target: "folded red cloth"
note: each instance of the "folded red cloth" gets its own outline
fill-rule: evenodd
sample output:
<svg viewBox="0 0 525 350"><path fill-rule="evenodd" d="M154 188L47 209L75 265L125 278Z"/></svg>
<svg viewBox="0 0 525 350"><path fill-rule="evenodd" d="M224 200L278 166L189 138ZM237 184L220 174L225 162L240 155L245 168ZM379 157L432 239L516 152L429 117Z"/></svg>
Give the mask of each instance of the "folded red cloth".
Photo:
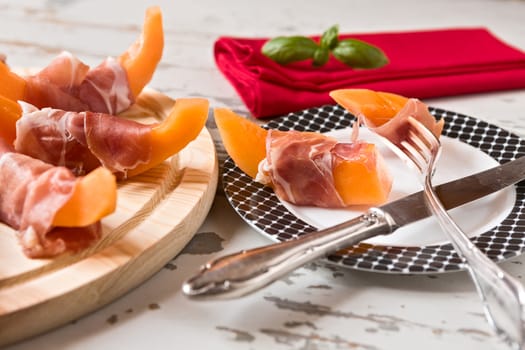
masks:
<svg viewBox="0 0 525 350"><path fill-rule="evenodd" d="M334 103L328 94L331 90L343 88L365 88L396 93L410 97L425 98L491 91L525 88L525 53L508 45L483 28L454 29L366 34L344 34L339 38L353 38L362 40L381 48L389 58L389 64L378 69L364 70L353 69L341 63L332 57L324 67L313 67L310 60L282 66L261 54L261 47L268 39L257 39L222 37L216 41L214 49L216 64L235 88L254 117L270 117L320 105Z"/></svg>

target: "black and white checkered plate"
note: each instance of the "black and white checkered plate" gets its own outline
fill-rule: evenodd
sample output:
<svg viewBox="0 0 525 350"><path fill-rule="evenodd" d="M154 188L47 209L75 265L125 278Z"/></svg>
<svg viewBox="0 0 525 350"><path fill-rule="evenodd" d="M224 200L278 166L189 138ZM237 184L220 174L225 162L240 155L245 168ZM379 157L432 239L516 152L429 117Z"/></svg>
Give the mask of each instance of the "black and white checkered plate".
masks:
<svg viewBox="0 0 525 350"><path fill-rule="evenodd" d="M286 241L317 229L294 215L284 206L271 189L255 182L237 167L229 157L224 163L222 179L225 193L232 206L244 220L260 232L276 241ZM362 243L326 257L325 261L345 267L362 270L402 274L433 273L462 270L464 266L450 244L402 247L398 246L387 246ZM430 108L431 113L437 118L445 118L445 126L443 134L479 149L501 164L525 155L525 140L498 127L471 117L435 108ZM525 180L516 185L516 196L514 205L509 215L491 229L472 238L473 242L494 261L502 261L521 254L525 248ZM265 126L274 129L325 132L350 127L355 118L339 106L328 105L291 114L273 120Z"/></svg>

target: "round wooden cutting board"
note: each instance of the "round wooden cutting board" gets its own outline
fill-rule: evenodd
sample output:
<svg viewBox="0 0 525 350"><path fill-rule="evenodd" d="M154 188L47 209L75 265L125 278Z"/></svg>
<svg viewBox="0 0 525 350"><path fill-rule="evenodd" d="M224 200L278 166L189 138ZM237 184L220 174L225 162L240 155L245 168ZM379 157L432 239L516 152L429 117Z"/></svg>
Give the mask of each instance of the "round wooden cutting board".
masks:
<svg viewBox="0 0 525 350"><path fill-rule="evenodd" d="M193 236L204 220L212 204L217 185L218 165L213 141L208 131L204 128L199 136L179 153L153 169L126 181L119 182L118 189L117 211L102 220L103 237L97 244L78 254L60 256L54 259L31 260L24 256L11 228L0 223L0 346L8 344L51 329L73 320L108 303L142 282L156 272L177 255ZM124 116L145 123L156 122L166 116L176 101L150 89L141 94L137 102Z"/></svg>

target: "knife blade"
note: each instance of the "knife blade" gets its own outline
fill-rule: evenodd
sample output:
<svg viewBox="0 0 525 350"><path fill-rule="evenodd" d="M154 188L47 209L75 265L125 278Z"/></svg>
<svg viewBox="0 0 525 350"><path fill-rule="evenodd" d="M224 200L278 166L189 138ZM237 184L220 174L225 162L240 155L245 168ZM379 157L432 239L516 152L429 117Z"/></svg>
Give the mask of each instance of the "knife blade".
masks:
<svg viewBox="0 0 525 350"><path fill-rule="evenodd" d="M400 227L425 218L431 215L426 205L423 192L420 191L382 206L372 208L360 216L329 228L304 235L297 239L243 251L215 259L207 263L192 277L183 283L182 290L185 295L193 299L227 298L239 297L260 289L299 267L311 261L374 236L393 233ZM520 157L514 161L462 178L435 187L435 189L447 210L457 207L480 198L523 180L525 176L525 157Z"/></svg>
<svg viewBox="0 0 525 350"><path fill-rule="evenodd" d="M516 183L525 178L525 156L520 158L475 174L471 175L436 186L435 190L444 206L448 210L452 209L490 194ZM420 191L380 207L383 211L387 212L395 219L396 223L402 226L425 218L431 215L426 206L423 191Z"/></svg>

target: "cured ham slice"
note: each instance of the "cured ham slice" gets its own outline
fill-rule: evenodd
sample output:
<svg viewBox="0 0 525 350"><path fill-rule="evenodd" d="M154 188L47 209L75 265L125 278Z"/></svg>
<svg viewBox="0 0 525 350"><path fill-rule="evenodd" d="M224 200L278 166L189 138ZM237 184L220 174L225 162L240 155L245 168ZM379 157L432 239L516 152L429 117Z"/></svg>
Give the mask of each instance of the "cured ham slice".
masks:
<svg viewBox="0 0 525 350"><path fill-rule="evenodd" d="M39 73L34 76L40 79L48 81L49 83L67 91L73 93L84 80L90 69L89 66L80 61L77 57L66 51L63 51L56 57L53 60L48 66L42 69Z"/></svg>
<svg viewBox="0 0 525 350"><path fill-rule="evenodd" d="M332 151L337 143L335 139L318 134L293 131L285 132L274 130L269 130L266 143L267 157L262 169L269 177L276 193L282 199L298 205L312 205L320 207L344 207L343 202L334 186L332 171Z"/></svg>
<svg viewBox="0 0 525 350"><path fill-rule="evenodd" d="M26 78L25 100L30 103L40 108L49 107L71 111L90 111L115 115L127 109L133 104L134 100L127 78L126 70L115 60L110 57L97 67L91 69L70 53L62 51L50 64L35 75Z"/></svg>
<svg viewBox="0 0 525 350"><path fill-rule="evenodd" d="M67 251L75 251L87 247L99 238L101 234L101 226L99 222L83 227L53 227L53 220L55 215L65 204L73 194L75 185L78 180L71 171L63 167L56 167L25 155L13 152L12 148L0 139L0 181L2 185L0 189L0 220L16 230L19 242L25 254L31 258L39 258L52 257Z"/></svg>
<svg viewBox="0 0 525 350"><path fill-rule="evenodd" d="M409 99L403 107L393 118L381 125L377 126L370 122L366 116L362 116L363 124L372 131L388 140L398 147L402 141L407 139L408 128L408 118L412 117L419 121L437 137L439 137L442 131L444 123L444 118L436 122L435 118L430 113L426 105L418 99Z"/></svg>
<svg viewBox="0 0 525 350"><path fill-rule="evenodd" d="M88 105L88 110L94 112L98 112L115 115L129 108L134 102L133 96L128 81L126 72L120 64L114 59L109 57L100 65L88 71L87 75L80 85L79 90L79 98Z"/></svg>
<svg viewBox="0 0 525 350"><path fill-rule="evenodd" d="M58 166L64 166L72 170L75 175L82 175L102 165L120 177L126 177L128 170L148 162L151 156L151 125L146 125L118 117L100 113L84 112L69 112L57 109L45 108L40 110L33 106L26 104L22 104L24 113L17 123L17 136L14 144L16 151Z"/></svg>

